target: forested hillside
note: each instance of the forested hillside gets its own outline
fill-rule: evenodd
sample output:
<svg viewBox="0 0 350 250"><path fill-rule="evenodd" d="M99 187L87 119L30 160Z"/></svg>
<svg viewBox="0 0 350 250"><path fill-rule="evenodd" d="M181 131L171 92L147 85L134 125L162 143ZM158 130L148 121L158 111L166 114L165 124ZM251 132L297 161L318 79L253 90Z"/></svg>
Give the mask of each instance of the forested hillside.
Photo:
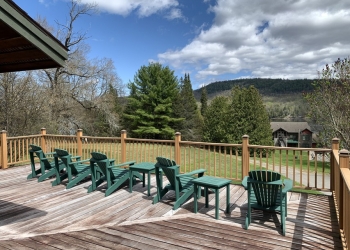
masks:
<svg viewBox="0 0 350 250"><path fill-rule="evenodd" d="M299 79L295 80L281 79L255 78L253 79L240 79L215 82L205 86L207 93L209 102L216 96L226 96L230 94L232 88L235 86L245 87L254 86L259 92L262 95L264 103L270 119L279 118L299 119L307 117L308 107L302 93L313 91L313 84L314 80L306 79ZM198 89L194 91L195 98L199 101L201 96L202 89Z"/></svg>
<svg viewBox="0 0 350 250"><path fill-rule="evenodd" d="M276 94L291 94L307 92L311 91L313 89L312 82L315 80L305 79L299 79L295 80L281 79L257 78L252 79L240 79L214 82L207 85L206 88L209 99L217 95L220 95L224 92L229 91L235 86L246 87L253 86L258 89L260 94L265 95L272 96ZM201 89L194 90L195 97L198 101L200 99Z"/></svg>

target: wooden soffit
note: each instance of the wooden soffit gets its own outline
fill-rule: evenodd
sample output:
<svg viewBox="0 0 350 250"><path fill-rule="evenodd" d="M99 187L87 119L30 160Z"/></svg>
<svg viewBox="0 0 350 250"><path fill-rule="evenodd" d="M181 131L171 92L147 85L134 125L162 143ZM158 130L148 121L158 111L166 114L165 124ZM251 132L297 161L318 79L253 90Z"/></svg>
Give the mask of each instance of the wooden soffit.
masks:
<svg viewBox="0 0 350 250"><path fill-rule="evenodd" d="M42 27L17 5L11 0L0 0L0 73L19 71L52 68L62 67L65 61L68 57L68 52L66 47L49 32Z"/></svg>

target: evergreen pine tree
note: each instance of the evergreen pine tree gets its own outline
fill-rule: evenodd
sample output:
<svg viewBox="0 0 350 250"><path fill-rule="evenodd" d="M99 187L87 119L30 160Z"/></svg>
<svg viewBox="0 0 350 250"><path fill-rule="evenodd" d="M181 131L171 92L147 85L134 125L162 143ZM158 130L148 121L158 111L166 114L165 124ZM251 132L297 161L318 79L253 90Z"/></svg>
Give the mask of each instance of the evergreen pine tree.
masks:
<svg viewBox="0 0 350 250"><path fill-rule="evenodd" d="M208 142L225 143L229 142L228 124L227 121L230 103L228 98L223 96L218 96L213 99L211 103L208 107L204 115L205 119L204 118L203 135L203 140Z"/></svg>
<svg viewBox="0 0 350 250"><path fill-rule="evenodd" d="M174 75L174 72L158 63L152 63L147 66L143 66L139 69L134 78L134 81L129 83L130 94L126 108L123 114L123 127L128 130L131 136L142 138L163 139L170 139L174 137L175 132L174 128L179 121L183 120L180 118L176 118L173 109L173 104L178 96L179 90L179 84L177 79Z"/></svg>
<svg viewBox="0 0 350 250"><path fill-rule="evenodd" d="M263 145L272 145L272 132L270 126L269 118L261 97L258 91L255 87L243 88L237 86L232 89L232 93L229 98L223 97L217 97L213 99L205 114L203 133L204 140L210 142L237 143L241 143L243 134L249 135L249 140L250 144Z"/></svg>
<svg viewBox="0 0 350 250"><path fill-rule="evenodd" d="M229 133L232 137L230 143L240 143L242 139L242 136L246 134L249 135L249 140L250 144L263 145L271 145L272 141L272 133L269 118L261 96L256 88L252 86L248 88L241 88L237 86L233 88L231 96L230 116L229 120L230 126Z"/></svg>
<svg viewBox="0 0 350 250"><path fill-rule="evenodd" d="M196 100L194 95L190 78L189 74L185 74L184 79L181 78L181 88L179 97L176 107L178 117L183 118L183 121L179 124L178 131L181 132L182 138L184 140L198 141L201 140L202 128L202 120L200 116L199 111Z"/></svg>

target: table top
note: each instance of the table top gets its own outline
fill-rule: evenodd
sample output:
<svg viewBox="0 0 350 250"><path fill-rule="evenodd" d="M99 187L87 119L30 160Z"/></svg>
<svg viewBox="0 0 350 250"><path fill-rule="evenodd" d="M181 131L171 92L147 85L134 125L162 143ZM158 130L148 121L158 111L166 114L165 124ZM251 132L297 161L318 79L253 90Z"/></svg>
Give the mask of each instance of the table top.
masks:
<svg viewBox="0 0 350 250"><path fill-rule="evenodd" d="M227 185L231 183L231 180L226 179L222 178L215 177L209 176L205 176L195 179L193 179L192 182L199 185L204 186L219 188Z"/></svg>
<svg viewBox="0 0 350 250"><path fill-rule="evenodd" d="M147 162L143 162L139 163L129 166L129 169L136 170L148 170L150 171L155 169L155 163Z"/></svg>

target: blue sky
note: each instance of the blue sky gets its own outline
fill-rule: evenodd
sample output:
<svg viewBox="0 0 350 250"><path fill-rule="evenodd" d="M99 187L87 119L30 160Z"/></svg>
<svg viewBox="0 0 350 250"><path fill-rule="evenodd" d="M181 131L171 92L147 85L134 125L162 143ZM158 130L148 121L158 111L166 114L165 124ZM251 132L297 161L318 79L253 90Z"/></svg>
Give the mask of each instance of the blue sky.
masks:
<svg viewBox="0 0 350 250"><path fill-rule="evenodd" d="M77 24L77 29L82 32L87 32L88 38L86 42L91 46L89 57L94 58L112 58L118 74L125 85L132 79L140 67L154 61L160 62L170 67L179 78L186 73L190 74L194 90L210 82L244 77L297 78L317 78L317 72L327 64L350 55L350 1L340 0L292 0L286 1L264 0L133 0L81 0L82 3L96 2L100 12L80 19ZM56 26L55 22L66 23L69 3L64 0L13 0L35 20L39 16L47 19L49 25Z"/></svg>

